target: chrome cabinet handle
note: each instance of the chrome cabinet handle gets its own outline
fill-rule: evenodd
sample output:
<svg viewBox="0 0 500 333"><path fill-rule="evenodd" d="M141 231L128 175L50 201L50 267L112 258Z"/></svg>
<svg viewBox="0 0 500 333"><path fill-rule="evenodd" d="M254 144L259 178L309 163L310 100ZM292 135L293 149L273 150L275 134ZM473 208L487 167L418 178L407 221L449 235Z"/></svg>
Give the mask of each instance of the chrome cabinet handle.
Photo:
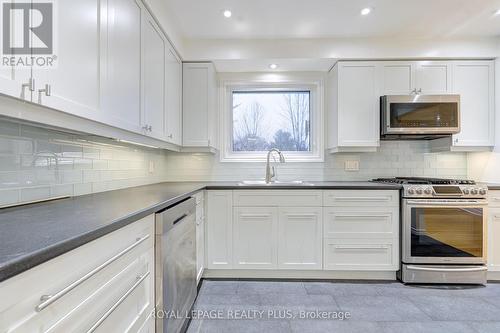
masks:
<svg viewBox="0 0 500 333"><path fill-rule="evenodd" d="M22 86L21 99L25 99L25 95L26 87L29 91L34 92L36 88L35 85L35 79L30 77L28 83L23 83Z"/></svg>
<svg viewBox="0 0 500 333"><path fill-rule="evenodd" d="M152 126L150 125L144 125L142 128L146 131L147 131L151 132L152 130Z"/></svg>
<svg viewBox="0 0 500 333"><path fill-rule="evenodd" d="M385 245L338 245L334 247L337 249L352 249L363 250L367 249L378 250L388 249L389 247Z"/></svg>
<svg viewBox="0 0 500 333"><path fill-rule="evenodd" d="M390 197L334 197L334 200L339 201L354 201L373 202L381 202L390 201Z"/></svg>
<svg viewBox="0 0 500 333"><path fill-rule="evenodd" d="M485 267L463 268L436 268L422 267L409 265L409 266L405 267L409 270L423 271L440 272L474 272L485 271L488 269Z"/></svg>
<svg viewBox="0 0 500 333"><path fill-rule="evenodd" d="M172 139L173 138L173 134L170 134L169 133L168 138Z"/></svg>
<svg viewBox="0 0 500 333"><path fill-rule="evenodd" d="M135 243L134 243L100 265L89 272L66 287L62 289L56 293L51 295L44 295L40 297L41 303L35 307L35 311L39 312L46 308L68 293L100 271L105 268L118 259L130 251L149 238L149 235L137 239Z"/></svg>
<svg viewBox="0 0 500 333"><path fill-rule="evenodd" d="M87 333L91 333L95 331L111 314L143 281L149 276L150 272L149 271L142 276L138 276L136 281L128 291L122 296L120 298L111 308L106 311L100 319L96 322L92 326L87 332Z"/></svg>
<svg viewBox="0 0 500 333"><path fill-rule="evenodd" d="M38 103L41 104L42 102L42 94L44 94L46 96L51 96L51 86L49 84L45 84L45 88L43 89L39 89L38 92Z"/></svg>

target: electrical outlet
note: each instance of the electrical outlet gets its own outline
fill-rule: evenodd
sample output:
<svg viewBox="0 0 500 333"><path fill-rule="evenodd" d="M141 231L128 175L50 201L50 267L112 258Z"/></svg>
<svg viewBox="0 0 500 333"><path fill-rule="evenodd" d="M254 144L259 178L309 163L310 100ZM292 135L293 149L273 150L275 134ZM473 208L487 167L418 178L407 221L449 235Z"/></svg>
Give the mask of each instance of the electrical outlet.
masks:
<svg viewBox="0 0 500 333"><path fill-rule="evenodd" d="M152 161L149 161L149 173L154 173L155 171L155 165L154 161L150 160Z"/></svg>
<svg viewBox="0 0 500 333"><path fill-rule="evenodd" d="M357 160L348 160L344 162L344 170L347 171L359 171L359 161Z"/></svg>

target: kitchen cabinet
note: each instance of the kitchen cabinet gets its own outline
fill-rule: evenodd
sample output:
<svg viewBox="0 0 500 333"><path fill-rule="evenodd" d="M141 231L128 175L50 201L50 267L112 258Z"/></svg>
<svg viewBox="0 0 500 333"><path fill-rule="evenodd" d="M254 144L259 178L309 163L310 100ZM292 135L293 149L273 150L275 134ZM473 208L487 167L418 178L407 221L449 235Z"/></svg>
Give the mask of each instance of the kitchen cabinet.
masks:
<svg viewBox="0 0 500 333"><path fill-rule="evenodd" d="M196 251L197 273L197 283L199 284L201 280L205 266L205 214L204 203L205 205L204 196L204 192L199 192L194 195L196 202Z"/></svg>
<svg viewBox="0 0 500 333"><path fill-rule="evenodd" d="M215 69L213 63L184 63L183 68L183 147L190 148L198 148L202 151L216 148L216 127L217 123L216 102L216 97L217 83Z"/></svg>
<svg viewBox="0 0 500 333"><path fill-rule="evenodd" d="M145 133L158 139L166 139L166 116L165 101L166 88L165 86L166 72L165 68L166 64L166 42L161 31L149 13L143 11L142 28L142 73L143 75L142 80L143 84L142 86L143 116L142 127Z"/></svg>
<svg viewBox="0 0 500 333"><path fill-rule="evenodd" d="M166 55L166 63L165 67L166 71L165 79L166 87L165 99L167 124L166 130L167 136L166 140L171 143L177 145L182 145L182 63L174 49L167 40Z"/></svg>
<svg viewBox="0 0 500 333"><path fill-rule="evenodd" d="M324 197L324 270L362 270L395 271L399 268L399 191L351 190L324 190Z"/></svg>
<svg viewBox="0 0 500 333"><path fill-rule="evenodd" d="M379 66L376 62L338 62L329 74L328 109L328 147L331 152L340 152L349 151L354 152L375 151L380 144L378 123L380 118Z"/></svg>
<svg viewBox="0 0 500 333"><path fill-rule="evenodd" d="M487 243L488 243L487 258L488 271L498 275L489 277L487 278L491 279L500 280L500 258L500 190L491 190L489 193L488 203L489 201L489 215L487 229L487 236L488 234Z"/></svg>
<svg viewBox="0 0 500 333"><path fill-rule="evenodd" d="M415 82L413 87L418 93L430 95L437 94L448 94L452 92L452 64L448 61L418 61L415 65Z"/></svg>
<svg viewBox="0 0 500 333"><path fill-rule="evenodd" d="M285 207L279 209L278 236L278 269L293 269L316 270L322 269L322 251L322 237L323 219L321 207Z"/></svg>
<svg viewBox="0 0 500 333"><path fill-rule="evenodd" d="M415 69L416 65L415 62L395 61L391 62L380 62L378 66L381 66L381 81L379 82L381 95L410 95L415 88Z"/></svg>
<svg viewBox="0 0 500 333"><path fill-rule="evenodd" d="M100 57L100 27L99 7L101 2L97 0L88 0L78 1L64 0L57 3L58 11L65 14L58 16L58 29L56 54L57 62L54 68L42 68L34 66L32 70L32 75L35 82L35 90L32 96L32 101L39 104L89 119L98 121L102 120L101 116L99 83L100 77L99 61Z"/></svg>
<svg viewBox="0 0 500 333"><path fill-rule="evenodd" d="M233 221L233 257L234 263L233 268L238 269L277 269L277 263L278 210L276 207L235 207Z"/></svg>
<svg viewBox="0 0 500 333"><path fill-rule="evenodd" d="M489 147L494 146L495 107L494 84L494 61L457 61L453 63L453 93L460 95L461 132L453 136L452 144L456 147Z"/></svg>
<svg viewBox="0 0 500 333"><path fill-rule="evenodd" d="M233 198L232 191L227 191L222 190L218 191L208 191L207 194L206 238L207 260L206 264L208 269L231 269L233 265Z"/></svg>
<svg viewBox="0 0 500 333"><path fill-rule="evenodd" d="M101 55L100 59L101 77L102 117L107 124L138 133L142 133L141 104L141 32L142 3L138 0L108 0L101 3Z"/></svg>
<svg viewBox="0 0 500 333"><path fill-rule="evenodd" d="M97 332L111 332L138 331L149 319L154 306L154 215L150 215L125 227L84 245L0 283L0 311L2 315L0 322L0 332L85 332L92 328Z"/></svg>

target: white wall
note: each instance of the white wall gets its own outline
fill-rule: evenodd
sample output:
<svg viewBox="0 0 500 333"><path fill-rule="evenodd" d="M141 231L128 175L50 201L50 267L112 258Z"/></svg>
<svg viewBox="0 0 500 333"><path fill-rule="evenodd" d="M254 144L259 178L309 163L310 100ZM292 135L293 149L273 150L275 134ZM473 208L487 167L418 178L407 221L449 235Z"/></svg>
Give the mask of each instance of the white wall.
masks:
<svg viewBox="0 0 500 333"><path fill-rule="evenodd" d="M369 180L379 177L410 176L420 176L454 178L465 178L467 174L467 157L465 153L429 153L428 141L393 141L391 142L383 142L378 152L374 153L350 154L326 154L324 163L287 163L278 165L278 179L285 180L333 181L352 180ZM265 163L249 162L245 163L227 162L223 163L219 161L219 155L168 153L166 157L166 181L233 181L265 179ZM360 164L360 172L350 172L344 171L344 164L345 160L357 160Z"/></svg>
<svg viewBox="0 0 500 333"><path fill-rule="evenodd" d="M496 127L496 141L496 145L493 152L477 153L470 153L468 156L468 172L470 178L485 182L494 183L500 183L500 37L497 40L497 58L495 62L495 94L496 98L495 103L496 115L495 119Z"/></svg>

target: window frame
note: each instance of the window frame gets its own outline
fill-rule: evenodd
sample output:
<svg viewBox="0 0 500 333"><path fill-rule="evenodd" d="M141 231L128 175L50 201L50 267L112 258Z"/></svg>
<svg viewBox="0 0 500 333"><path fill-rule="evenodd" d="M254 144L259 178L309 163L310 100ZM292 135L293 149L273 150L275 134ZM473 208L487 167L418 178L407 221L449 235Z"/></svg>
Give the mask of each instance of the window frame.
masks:
<svg viewBox="0 0 500 333"><path fill-rule="evenodd" d="M220 109L222 113L220 118L222 122L221 127L221 147L220 162L265 162L267 153L266 151L237 152L233 151L233 92L244 91L254 92L261 91L276 92L299 91L308 91L310 94L309 100L310 118L310 151L288 151L284 152L285 157L287 162L324 162L324 150L323 93L324 85L323 78L314 78L290 77L275 74L272 78L262 79L257 78L241 80L221 80L221 84Z"/></svg>

